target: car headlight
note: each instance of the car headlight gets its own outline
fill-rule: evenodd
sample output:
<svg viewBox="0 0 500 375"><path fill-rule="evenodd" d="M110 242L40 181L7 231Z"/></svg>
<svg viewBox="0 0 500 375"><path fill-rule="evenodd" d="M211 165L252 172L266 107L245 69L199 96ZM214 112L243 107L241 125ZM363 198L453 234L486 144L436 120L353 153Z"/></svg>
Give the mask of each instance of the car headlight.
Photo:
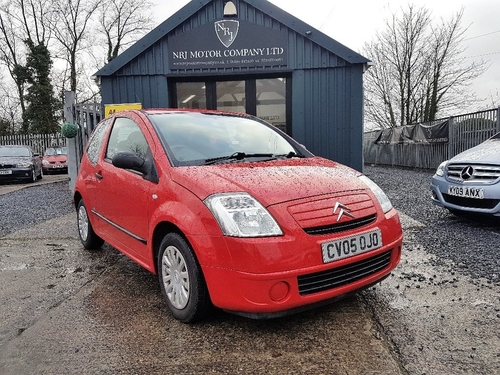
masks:
<svg viewBox="0 0 500 375"><path fill-rule="evenodd" d="M438 176L442 176L444 175L444 171L447 163L447 161L443 161L438 167L435 173Z"/></svg>
<svg viewBox="0 0 500 375"><path fill-rule="evenodd" d="M17 167L27 168L31 168L33 165L33 163L29 162L19 162L21 163L17 163Z"/></svg>
<svg viewBox="0 0 500 375"><path fill-rule="evenodd" d="M360 180L364 182L372 191L378 200L381 206L384 213L388 212L393 207L388 197L378 185L366 176L359 176Z"/></svg>
<svg viewBox="0 0 500 375"><path fill-rule="evenodd" d="M45 164L50 164L48 160L42 160L42 164L47 165Z"/></svg>
<svg viewBox="0 0 500 375"><path fill-rule="evenodd" d="M253 237L274 236L283 235L282 231L275 220L265 208L254 198L246 193L226 193L224 194L217 194L207 197L204 202L216 219L224 235L236 237Z"/></svg>

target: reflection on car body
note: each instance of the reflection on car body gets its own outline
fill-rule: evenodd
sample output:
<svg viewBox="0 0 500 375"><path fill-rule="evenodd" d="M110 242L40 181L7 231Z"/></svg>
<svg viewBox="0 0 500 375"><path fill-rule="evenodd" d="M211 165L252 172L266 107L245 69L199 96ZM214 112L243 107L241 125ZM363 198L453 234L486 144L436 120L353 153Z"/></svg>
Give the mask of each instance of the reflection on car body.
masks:
<svg viewBox="0 0 500 375"><path fill-rule="evenodd" d="M434 204L444 207L454 213L473 213L500 216L500 132L484 142L457 155L451 159L441 163L431 181L432 200Z"/></svg>
<svg viewBox="0 0 500 375"><path fill-rule="evenodd" d="M107 242L158 276L162 292L173 315L182 322L192 322L204 317L212 306L253 318L267 318L279 316L335 300L347 294L372 285L390 274L401 258L402 232L398 214L381 188L360 173L338 163L315 156L287 135L254 116L209 111L166 110L121 111L105 119L94 130L82 159L74 193L79 234L85 248L93 249Z"/></svg>
<svg viewBox="0 0 500 375"><path fill-rule="evenodd" d="M5 145L0 147L0 182L9 181L26 181L33 182L43 177L42 164L39 154L34 152L29 146L19 145Z"/></svg>

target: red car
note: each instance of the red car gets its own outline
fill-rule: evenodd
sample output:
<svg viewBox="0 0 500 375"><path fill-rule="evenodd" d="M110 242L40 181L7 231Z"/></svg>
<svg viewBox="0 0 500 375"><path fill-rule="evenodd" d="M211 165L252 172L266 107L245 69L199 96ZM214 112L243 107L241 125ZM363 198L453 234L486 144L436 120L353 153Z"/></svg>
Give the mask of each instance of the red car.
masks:
<svg viewBox="0 0 500 375"><path fill-rule="evenodd" d="M257 118L248 115L210 111L166 110L120 111L98 124L86 147L75 186L74 195L79 234L85 249L96 249L105 241L159 277L159 282L167 304L174 317L184 322L193 322L206 316L212 306L252 318L276 317L326 303L378 282L390 274L400 260L403 236L398 214L381 188L360 173L341 164L315 156L283 132Z"/></svg>
<svg viewBox="0 0 500 375"><path fill-rule="evenodd" d="M67 148L65 147L52 147L46 149L43 156L42 163L43 172L46 174L55 173L68 173L68 166L67 161L68 157Z"/></svg>

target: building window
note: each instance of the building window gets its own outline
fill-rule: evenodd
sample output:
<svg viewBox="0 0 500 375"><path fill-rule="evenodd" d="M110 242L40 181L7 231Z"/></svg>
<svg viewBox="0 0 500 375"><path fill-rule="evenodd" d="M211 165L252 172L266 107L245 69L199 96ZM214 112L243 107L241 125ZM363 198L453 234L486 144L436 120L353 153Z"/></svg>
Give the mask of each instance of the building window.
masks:
<svg viewBox="0 0 500 375"><path fill-rule="evenodd" d="M242 80L219 80L213 79L194 81L182 81L172 82L175 88L170 105L177 108L206 109L246 113L259 117L291 135L290 116L286 116L290 110L291 96L289 92L290 79L285 77L265 78L250 78Z"/></svg>

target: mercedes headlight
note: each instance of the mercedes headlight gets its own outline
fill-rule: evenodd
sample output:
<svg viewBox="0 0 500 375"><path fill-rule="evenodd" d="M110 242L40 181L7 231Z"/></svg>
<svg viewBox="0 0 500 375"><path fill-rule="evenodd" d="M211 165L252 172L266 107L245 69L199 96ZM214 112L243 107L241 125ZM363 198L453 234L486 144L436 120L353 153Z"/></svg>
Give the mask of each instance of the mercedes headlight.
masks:
<svg viewBox="0 0 500 375"><path fill-rule="evenodd" d="M438 176L442 177L444 175L444 171L447 163L447 161L443 161L438 167L435 173Z"/></svg>
<svg viewBox="0 0 500 375"><path fill-rule="evenodd" d="M393 207L388 197L378 185L366 176L359 176L360 180L364 182L372 191L378 200L381 206L384 213L388 212Z"/></svg>
<svg viewBox="0 0 500 375"><path fill-rule="evenodd" d="M224 194L217 194L207 197L204 202L216 219L224 235L236 237L253 237L274 236L283 235L283 232L275 220L265 208L254 198L246 193L226 193Z"/></svg>

